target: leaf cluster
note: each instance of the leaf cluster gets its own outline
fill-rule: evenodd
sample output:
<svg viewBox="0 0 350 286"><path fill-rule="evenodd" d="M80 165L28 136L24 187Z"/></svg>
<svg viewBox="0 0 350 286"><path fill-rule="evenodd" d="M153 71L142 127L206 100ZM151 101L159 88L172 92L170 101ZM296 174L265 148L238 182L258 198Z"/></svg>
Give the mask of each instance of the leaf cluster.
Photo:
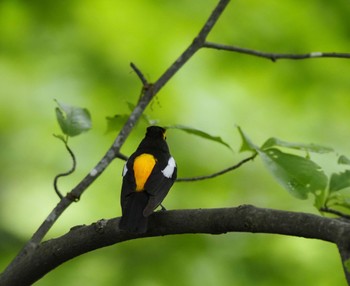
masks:
<svg viewBox="0 0 350 286"><path fill-rule="evenodd" d="M310 194L314 195L314 204L317 209L321 211L330 207L342 207L350 211L350 197L343 191L350 187L350 161L346 156L342 155L338 156L337 164L345 166L345 170L340 172L333 172L328 177L320 165L311 158L311 153L325 154L330 153L335 151L331 148L316 144L311 144L288 142L272 137L268 139L259 147L251 141L251 140L243 131L239 126L238 128L242 140L241 151L248 151L256 153L259 155L266 168L282 187L288 191L291 195L299 199L307 199ZM302 154L295 154L297 152Z"/></svg>

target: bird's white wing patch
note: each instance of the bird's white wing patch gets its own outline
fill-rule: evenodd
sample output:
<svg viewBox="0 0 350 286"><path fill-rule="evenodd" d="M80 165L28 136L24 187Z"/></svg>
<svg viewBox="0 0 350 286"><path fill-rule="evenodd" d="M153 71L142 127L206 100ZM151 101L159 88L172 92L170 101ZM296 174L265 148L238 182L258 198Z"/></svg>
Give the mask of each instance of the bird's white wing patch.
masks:
<svg viewBox="0 0 350 286"><path fill-rule="evenodd" d="M127 165L127 164L125 163L122 174L123 178L126 174L128 170Z"/></svg>
<svg viewBox="0 0 350 286"><path fill-rule="evenodd" d="M165 177L170 178L171 178L173 174L176 167L176 163L173 157L170 157L168 161L168 165L161 171Z"/></svg>

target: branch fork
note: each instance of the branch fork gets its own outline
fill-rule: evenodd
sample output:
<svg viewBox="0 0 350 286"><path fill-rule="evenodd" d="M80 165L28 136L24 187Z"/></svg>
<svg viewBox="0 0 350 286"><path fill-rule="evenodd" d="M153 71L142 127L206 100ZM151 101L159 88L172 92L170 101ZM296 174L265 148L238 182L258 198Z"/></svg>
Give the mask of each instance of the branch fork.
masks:
<svg viewBox="0 0 350 286"><path fill-rule="evenodd" d="M23 285L32 283L63 262L87 251L138 237L121 231L117 227L119 219L101 220L93 226L75 228L62 237L42 243L40 243L56 221L72 202L77 201L88 187L97 179L115 158L126 160L126 156L121 154L120 150L138 120L153 98L161 89L199 49L204 48L223 50L265 58L275 61L282 59L302 59L331 57L336 58L350 58L350 53L330 53L316 52L305 54L281 54L267 53L238 47L219 44L206 41L208 35L230 1L226 0L220 0L201 30L188 47L168 69L153 83L149 83L138 67L134 63L129 64L142 83L142 96L123 127L106 153L96 165L65 197L55 188L60 200L29 241L0 276L0 285L12 285L21 280ZM350 256L350 243L344 243L344 237L339 237L339 229L345 229L350 236L350 224L342 222L338 220L325 218L309 214L293 213L271 210L260 209L250 206L236 208L209 210L189 210L156 212L150 220L150 232L144 236L154 236L181 233L223 233L229 231L243 231L286 234L321 239L332 242L337 244L344 263ZM255 156L251 156L236 165L214 174L196 178L184 178L177 181L195 181L217 176L237 168L248 161L253 160ZM87 245L81 246L82 238L92 238L86 241ZM350 286L350 274L344 267L347 279ZM34 265L41 265L37 272L32 272ZM210 222L207 227L200 223L204 220ZM75 156L71 154L75 171ZM190 221L186 219L189 215L195 219ZM43 255L50 253L51 249L54 256ZM276 225L281 228L276 233ZM48 261L42 261L43 257L47 257ZM282 217L283 223L277 224ZM56 188L58 176L55 180ZM200 222L197 226L195 221ZM53 246L57 251L53 251Z"/></svg>

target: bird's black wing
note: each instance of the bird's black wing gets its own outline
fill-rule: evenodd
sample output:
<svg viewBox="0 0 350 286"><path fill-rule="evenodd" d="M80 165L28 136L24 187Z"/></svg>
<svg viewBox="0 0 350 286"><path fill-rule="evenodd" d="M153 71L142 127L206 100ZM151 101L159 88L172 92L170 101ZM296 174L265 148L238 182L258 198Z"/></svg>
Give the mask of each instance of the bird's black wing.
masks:
<svg viewBox="0 0 350 286"><path fill-rule="evenodd" d="M126 163L123 170L123 181L122 186L121 197L122 217L119 224L120 229L126 230L133 233L142 233L146 232L147 228L147 218L143 215L143 211L148 203L149 199L149 195L145 192L135 192L136 184L134 176L133 165L135 155L134 153Z"/></svg>
<svg viewBox="0 0 350 286"><path fill-rule="evenodd" d="M136 186L135 177L134 179L133 163L135 155L136 154L132 154L126 163L125 163L123 171L123 178L121 194L121 205L123 212L125 209L126 203L130 194L134 192L135 192Z"/></svg>
<svg viewBox="0 0 350 286"><path fill-rule="evenodd" d="M159 206L169 191L176 179L177 175L177 168L174 160L171 156L168 159L163 161L163 163L159 160L153 169L151 174L145 185L145 190L149 195L149 200L147 205L142 214L147 217Z"/></svg>

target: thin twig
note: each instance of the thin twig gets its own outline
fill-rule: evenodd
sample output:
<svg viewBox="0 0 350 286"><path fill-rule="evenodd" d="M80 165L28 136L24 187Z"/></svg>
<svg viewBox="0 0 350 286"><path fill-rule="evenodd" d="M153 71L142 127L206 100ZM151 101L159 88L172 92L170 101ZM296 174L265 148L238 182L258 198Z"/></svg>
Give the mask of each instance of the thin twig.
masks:
<svg viewBox="0 0 350 286"><path fill-rule="evenodd" d="M250 49L234 46L215 43L209 42L205 42L203 47L208 48L228 51L240 53L264 58L272 60L274 62L280 59L287 59L298 60L316 58L346 58L350 59L350 53L325 52L314 52L301 54L279 53L269 53Z"/></svg>
<svg viewBox="0 0 350 286"><path fill-rule="evenodd" d="M56 193L59 197L61 200L64 196L61 193L58 188L58 179L61 177L67 176L71 174L75 171L76 167L76 160L75 156L73 152L68 145L67 139L66 141L62 140L64 143L66 148L70 155L72 159L72 164L73 162L71 169L66 172L56 175L54 179L54 188Z"/></svg>
<svg viewBox="0 0 350 286"><path fill-rule="evenodd" d="M255 153L255 154L247 158L232 166L220 171L209 175L203 176L194 177L186 178L179 178L175 181L178 182L186 182L203 180L213 178L226 173L230 171L234 170L238 168L249 161L253 160L257 155L257 153Z"/></svg>
<svg viewBox="0 0 350 286"><path fill-rule="evenodd" d="M149 84L147 80L143 74L140 70L135 64L131 62L130 65L131 67L135 72L137 74L143 85L144 86L148 86Z"/></svg>
<svg viewBox="0 0 350 286"><path fill-rule="evenodd" d="M345 214L339 211L329 208L326 206L321 208L320 207L320 211L336 215L343 218L350 219L350 215Z"/></svg>
<svg viewBox="0 0 350 286"><path fill-rule="evenodd" d="M120 159L124 161L127 161L128 159L128 157L127 156L120 153L117 153L115 156L115 157Z"/></svg>

